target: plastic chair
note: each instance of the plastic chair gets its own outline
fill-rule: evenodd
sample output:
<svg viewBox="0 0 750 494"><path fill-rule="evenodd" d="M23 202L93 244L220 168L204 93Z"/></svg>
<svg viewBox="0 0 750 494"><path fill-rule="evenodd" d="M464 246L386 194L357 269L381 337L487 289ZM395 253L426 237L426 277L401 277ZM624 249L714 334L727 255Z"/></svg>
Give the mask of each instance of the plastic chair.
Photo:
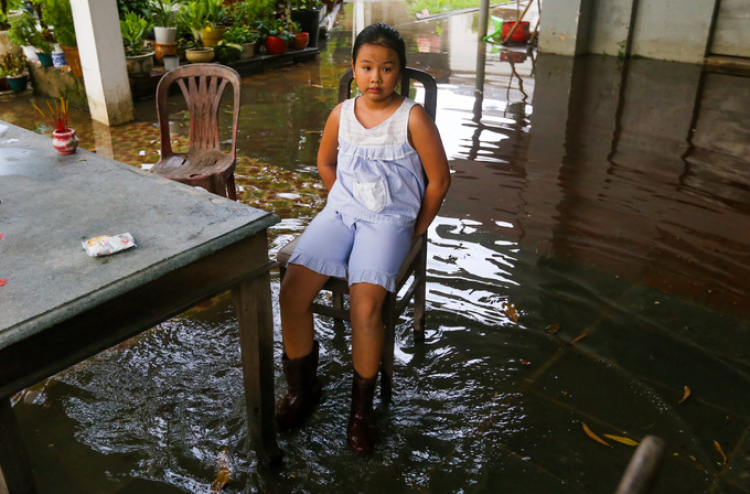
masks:
<svg viewBox="0 0 750 494"><path fill-rule="evenodd" d="M161 79L157 88L157 109L161 141L161 158L153 167L151 171L165 177L188 185L201 187L213 193L236 200L236 189L234 175L236 164L236 144L240 107L240 76L234 69L220 64L191 64L168 71ZM179 87L185 99L190 115L190 128L189 149L187 153L174 153L171 144L167 99L171 86L176 83ZM218 111L222 95L228 83L232 86L234 102L232 145L230 152L222 152L218 121Z"/></svg>
<svg viewBox="0 0 750 494"><path fill-rule="evenodd" d="M383 306L384 334L384 342L381 366L381 397L386 401L391 399L394 362L395 328L399 318L413 298L414 302L414 322L415 340L422 340L424 336L424 324L426 293L427 236L425 234L415 239L397 277L395 293L388 293ZM331 305L315 302L311 306L313 313L329 316L339 320L351 321L349 310L344 304L344 296L349 294L347 279L331 277L322 290L331 291ZM431 118L435 120L437 101L437 85L433 77L421 70L406 67L401 83L401 94L408 97L411 80L422 84L425 90L424 107ZM277 258L280 269L280 276L283 280L287 263L299 239L296 239L279 250ZM339 86L339 102L350 97L353 74L350 68L341 78ZM411 278L411 283L402 297L397 295Z"/></svg>

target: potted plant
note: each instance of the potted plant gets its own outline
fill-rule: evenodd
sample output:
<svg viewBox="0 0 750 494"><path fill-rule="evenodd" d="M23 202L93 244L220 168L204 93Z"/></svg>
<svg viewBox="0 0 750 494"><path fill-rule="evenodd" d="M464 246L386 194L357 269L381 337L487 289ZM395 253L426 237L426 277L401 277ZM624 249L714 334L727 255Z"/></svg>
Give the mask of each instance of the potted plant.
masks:
<svg viewBox="0 0 750 494"><path fill-rule="evenodd" d="M198 0L193 0L186 4L182 5L178 22L192 33L193 39L193 47L186 50L186 58L193 63L201 63L210 62L214 57L214 51L212 47L205 47L203 41L203 28L208 25L208 15L206 2Z"/></svg>
<svg viewBox="0 0 750 494"><path fill-rule="evenodd" d="M17 92L26 90L28 82L28 75L25 55L21 53L7 53L0 58L0 69L5 75L7 83L12 91Z"/></svg>
<svg viewBox="0 0 750 494"><path fill-rule="evenodd" d="M178 0L170 0L166 1L160 0L152 0L150 4L150 10L154 27L155 42L158 44L175 44L177 36L177 28L175 24L175 15L173 12L174 7L178 2Z"/></svg>
<svg viewBox="0 0 750 494"><path fill-rule="evenodd" d="M251 31L246 25L233 25L224 35L224 42L239 45L242 47L242 52L240 55L240 59L242 60L251 58L255 54L256 41L258 37L258 33Z"/></svg>
<svg viewBox="0 0 750 494"><path fill-rule="evenodd" d="M206 16L206 24L203 30L202 37L204 46L212 46L218 44L223 38L223 36L227 29L224 25L227 13L223 0L197 0L205 4Z"/></svg>
<svg viewBox="0 0 750 494"><path fill-rule="evenodd" d="M75 29L69 0L36 0L42 7L42 22L47 25L51 26L54 34L55 41L60 44L72 74L77 77L83 76L77 45Z"/></svg>
<svg viewBox="0 0 750 494"><path fill-rule="evenodd" d="M26 47L31 47L33 56L31 58L27 52L27 57L31 62L37 57L43 67L52 66L52 58L51 54L53 49L52 43L47 38L32 13L26 11L21 15L11 20L9 33L9 37L13 43Z"/></svg>
<svg viewBox="0 0 750 494"><path fill-rule="evenodd" d="M288 30L286 21L279 19L268 19L270 20L258 21L255 23L259 33L259 39L263 40L263 44L269 54L284 54L291 42L296 39Z"/></svg>
<svg viewBox="0 0 750 494"><path fill-rule="evenodd" d="M120 21L121 32L124 44L127 46L126 55L127 70L129 75L134 76L140 76L149 75L153 67L153 51L145 51L144 46L144 41L151 30L151 23L134 12L129 12L125 15L125 19Z"/></svg>
<svg viewBox="0 0 750 494"><path fill-rule="evenodd" d="M313 47L317 47L317 43L319 35L319 30L320 22L324 15L325 11L325 5L319 0L292 0L291 20L299 24L301 32L307 32L309 35L309 46Z"/></svg>
<svg viewBox="0 0 750 494"><path fill-rule="evenodd" d="M293 21L288 21L289 32L296 38L292 43L291 48L300 50L305 48L308 46L310 39L309 32L302 32L299 24Z"/></svg>
<svg viewBox="0 0 750 494"><path fill-rule="evenodd" d="M48 100L47 105L50 111L49 115L45 114L38 106L33 105L37 110L53 128L53 147L61 154L70 154L75 153L79 142L74 129L70 128L68 124L68 103L62 96L59 101L55 100L54 109Z"/></svg>

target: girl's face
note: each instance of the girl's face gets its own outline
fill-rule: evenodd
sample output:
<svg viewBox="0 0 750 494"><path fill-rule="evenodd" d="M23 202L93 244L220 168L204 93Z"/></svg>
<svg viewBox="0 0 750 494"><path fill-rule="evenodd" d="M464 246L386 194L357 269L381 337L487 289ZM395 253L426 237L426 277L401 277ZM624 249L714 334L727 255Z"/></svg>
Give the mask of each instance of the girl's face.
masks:
<svg viewBox="0 0 750 494"><path fill-rule="evenodd" d="M400 80L399 57L395 50L379 45L363 44L357 53L356 60L352 64L355 80L359 90L364 96L373 101L384 101L389 99L393 94Z"/></svg>

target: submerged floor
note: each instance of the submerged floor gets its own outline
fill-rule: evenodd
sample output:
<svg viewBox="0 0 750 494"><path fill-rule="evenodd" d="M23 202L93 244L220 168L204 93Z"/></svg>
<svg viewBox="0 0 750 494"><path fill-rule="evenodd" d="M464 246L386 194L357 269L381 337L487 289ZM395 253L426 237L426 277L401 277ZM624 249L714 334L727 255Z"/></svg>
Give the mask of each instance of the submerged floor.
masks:
<svg viewBox="0 0 750 494"><path fill-rule="evenodd" d="M402 3L366 3L362 12L348 3L319 60L243 79L239 182L242 202L277 212L284 220L271 233L270 254L305 226L325 202L314 164L324 120L336 100L336 82L347 66L353 26L381 20L394 23L407 39L409 64L433 73L440 84L437 121L451 161L454 186L430 232L427 339L415 344L407 316L398 327L394 402L377 414L382 440L375 455L362 460L347 451L344 436L351 372L347 335L325 318L317 321L325 399L305 429L279 437L286 461L278 471L262 471L248 450L235 319L229 297L221 297L16 395L15 406L41 492L208 492L217 474L217 459L227 457L233 475L225 492L508 493L613 493L635 448L604 435L640 441L647 434L665 439L668 453L656 493L737 493L750 491L750 217L750 78L706 72L699 66L601 57L565 58L477 45L476 12L411 23ZM83 146L136 166L159 159L153 100L137 106L138 122L111 131L90 126L84 113L74 114ZM40 123L28 98L15 98L0 105L0 118L32 129ZM584 423L610 445L594 442L582 431ZM185 129L185 114L175 118L175 129ZM277 319L276 356L282 352ZM277 367L277 391L284 387Z"/></svg>

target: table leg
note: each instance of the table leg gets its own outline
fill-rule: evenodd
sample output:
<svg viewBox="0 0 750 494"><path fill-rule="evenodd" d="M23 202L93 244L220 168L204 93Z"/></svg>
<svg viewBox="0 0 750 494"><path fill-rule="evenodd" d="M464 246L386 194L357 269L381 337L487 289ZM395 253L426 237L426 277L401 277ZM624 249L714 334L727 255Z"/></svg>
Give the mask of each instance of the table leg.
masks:
<svg viewBox="0 0 750 494"><path fill-rule="evenodd" d="M10 403L10 398L2 398L0 404L0 494L33 494L37 492L26 452L18 432L19 428Z"/></svg>
<svg viewBox="0 0 750 494"><path fill-rule="evenodd" d="M239 326L241 352L249 430L251 443L258 456L260 463L269 469L280 463L282 454L277 444L274 426L273 328L273 320L269 274L266 272L257 278L240 283L232 290Z"/></svg>

